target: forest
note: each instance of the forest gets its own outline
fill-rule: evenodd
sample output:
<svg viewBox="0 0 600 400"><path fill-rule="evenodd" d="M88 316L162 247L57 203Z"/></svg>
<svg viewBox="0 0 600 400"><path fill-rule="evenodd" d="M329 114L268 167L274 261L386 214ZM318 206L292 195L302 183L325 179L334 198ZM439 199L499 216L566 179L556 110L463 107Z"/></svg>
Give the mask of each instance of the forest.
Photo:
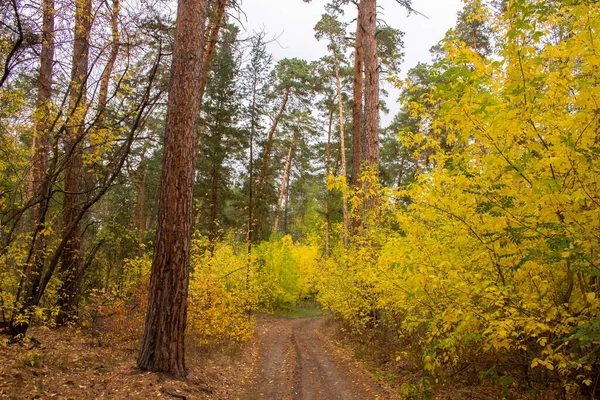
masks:
<svg viewBox="0 0 600 400"><path fill-rule="evenodd" d="M454 27L430 50L431 60L402 73L404 33L387 22L401 18L424 18L417 0L398 0L384 11L376 0L328 0L312 32L327 50L317 61L294 58L276 59L268 50L277 38L266 30L250 32L244 29L244 2L236 0L2 0L0 12L0 398L365 399L600 399L600 3L592 0L465 0ZM385 95L390 86L399 92L399 110L384 127Z"/></svg>

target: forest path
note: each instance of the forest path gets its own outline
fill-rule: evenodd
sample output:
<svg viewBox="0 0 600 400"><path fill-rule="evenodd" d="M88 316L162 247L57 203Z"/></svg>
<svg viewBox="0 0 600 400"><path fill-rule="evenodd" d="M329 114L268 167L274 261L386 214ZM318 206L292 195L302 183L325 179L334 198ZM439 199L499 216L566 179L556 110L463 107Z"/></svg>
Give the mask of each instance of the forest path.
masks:
<svg viewBox="0 0 600 400"><path fill-rule="evenodd" d="M321 331L325 317L290 319L263 319L257 324L252 373L241 399L254 400L258 399L281 400L345 400L392 399L397 398L373 381L372 376L345 351Z"/></svg>

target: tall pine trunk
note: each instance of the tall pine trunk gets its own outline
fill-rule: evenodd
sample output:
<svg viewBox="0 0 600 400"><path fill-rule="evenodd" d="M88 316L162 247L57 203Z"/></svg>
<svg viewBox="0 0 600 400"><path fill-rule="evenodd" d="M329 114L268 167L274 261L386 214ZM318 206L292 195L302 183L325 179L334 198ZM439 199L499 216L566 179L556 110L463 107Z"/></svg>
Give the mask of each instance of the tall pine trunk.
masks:
<svg viewBox="0 0 600 400"><path fill-rule="evenodd" d="M363 33L362 23L363 19L362 4L365 0L361 0L358 7L357 26L356 30L354 62L353 77L353 160L352 183L357 188L362 161L363 123L363 45L362 41Z"/></svg>
<svg viewBox="0 0 600 400"><path fill-rule="evenodd" d="M345 141L344 122L343 99L341 85L341 81L339 69L339 62L337 53L334 49L334 54L335 70L337 91L338 95L339 115L339 122L341 154L342 174L345 186L347 183L347 167L346 162ZM348 200L348 188L345 187L342 194L343 202L343 237L344 249L347 251L349 242L349 223Z"/></svg>
<svg viewBox="0 0 600 400"><path fill-rule="evenodd" d="M151 272L149 301L144 333L137 365L142 370L165 372L181 378L186 375L184 348L184 340L187 318L187 312L192 226L194 170L196 150L196 138L200 112L199 90L202 73L204 28L206 18L207 0L179 0L166 121L163 165L160 192L156 242Z"/></svg>
<svg viewBox="0 0 600 400"><path fill-rule="evenodd" d="M211 191L210 210L209 233L209 245L211 253L215 252L214 251L216 241L218 224L217 219L217 212L218 190L218 167L215 165L213 168L211 175Z"/></svg>
<svg viewBox="0 0 600 400"><path fill-rule="evenodd" d="M49 185L47 176L49 135L49 123L51 108L51 95L53 76L54 46L54 0L44 0L42 5L43 9L42 41L36 110L34 117L33 149L31 189L31 193L36 204L32 208L31 219L32 241L30 252L25 268L25 272L22 276L16 301L22 300L22 305L17 314L26 314L26 318L11 317L10 332L13 336L25 334L29 326L31 309L36 304L35 300L44 266L46 243L44 233L47 209L49 204Z"/></svg>
<svg viewBox="0 0 600 400"><path fill-rule="evenodd" d="M376 0L362 0L364 17L363 24L364 34L362 38L364 53L365 83L365 132L366 142L365 161L369 167L375 168L375 174L379 165L379 146L378 129L379 115L378 111L379 105L379 78L377 48L376 31L376 25L377 9Z"/></svg>
<svg viewBox="0 0 600 400"><path fill-rule="evenodd" d="M329 190L327 190L325 194L325 221L326 225L325 240L325 256L329 258L330 252L330 232L331 230L330 217ZM326 158L325 162L326 172L326 182L329 178L330 172L331 144L331 134L333 122L334 113L334 109L332 105L330 112L328 128L327 135L327 139Z"/></svg>
<svg viewBox="0 0 600 400"><path fill-rule="evenodd" d="M63 235L68 236L70 230L82 208L84 190L82 144L85 131L86 98L89 53L92 22L92 7L91 0L78 0L76 3L73 53L70 94L69 120L67 130L67 136L65 141L68 160L65 170L64 185L63 218ZM59 326L76 318L82 260L81 248L82 238L82 231L78 226L66 243L61 259L60 273L61 285L58 291L58 304L59 310L56 321Z"/></svg>

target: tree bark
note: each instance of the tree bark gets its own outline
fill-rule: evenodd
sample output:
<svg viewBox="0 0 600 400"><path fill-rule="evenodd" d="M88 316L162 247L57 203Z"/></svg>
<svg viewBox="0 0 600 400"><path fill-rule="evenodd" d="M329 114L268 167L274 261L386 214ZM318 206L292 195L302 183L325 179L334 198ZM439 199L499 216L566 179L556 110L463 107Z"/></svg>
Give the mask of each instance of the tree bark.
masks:
<svg viewBox="0 0 600 400"><path fill-rule="evenodd" d="M273 123L268 135L262 167L257 184L255 198L257 200L259 199L269 165L272 145L272 140L276 131L279 121L284 113L288 102L290 93L291 91L291 87L286 88L286 89L280 110Z"/></svg>
<svg viewBox="0 0 600 400"><path fill-rule="evenodd" d="M211 62L218 40L220 29L222 25L227 4L227 0L215 0L214 18L210 20L210 23L206 30L208 34L205 45L205 51L203 55L202 75L200 85L200 90L198 95L202 103L208 79L208 76L211 70Z"/></svg>
<svg viewBox="0 0 600 400"><path fill-rule="evenodd" d="M98 101L98 115L96 123L99 128L103 127L105 112L108 100L108 88L113 69L120 49L120 36L118 26L118 19L120 7L120 0L112 0L111 21L111 35L112 37L110 53L107 63L101 77Z"/></svg>
<svg viewBox="0 0 600 400"><path fill-rule="evenodd" d="M288 222L289 200L290 183L291 179L291 170L289 174L288 172L286 187L285 202L284 216L283 229L284 236L288 234ZM290 165L290 170L291 168L291 163Z"/></svg>
<svg viewBox="0 0 600 400"><path fill-rule="evenodd" d="M375 168L375 174L379 165L379 146L378 129L379 115L378 111L379 105L379 78L376 36L376 25L377 9L376 0L362 0L364 17L363 24L363 36L362 40L364 52L365 84L365 134L367 146L365 153L366 157L366 162L369 167Z"/></svg>
<svg viewBox="0 0 600 400"><path fill-rule="evenodd" d="M43 9L42 42L36 110L34 117L33 150L31 186L31 194L37 198L38 202L32 207L31 220L31 229L33 233L30 257L21 282L17 300L19 300L20 294L24 293L22 310L26 315L26 323L16 322L12 317L10 331L13 336L25 334L29 325L31 308L34 304L34 298L44 266L46 243L43 232L45 227L46 213L49 201L48 190L49 185L47 177L49 125L51 106L51 95L53 76L54 46L54 0L44 0L42 5Z"/></svg>
<svg viewBox="0 0 600 400"><path fill-rule="evenodd" d="M357 24L355 42L353 89L353 160L352 183L354 187L358 187L358 183L360 176L360 172L362 161L363 109L363 48L362 39L363 35L362 22L363 18L362 5L363 1L360 1L358 8Z"/></svg>
<svg viewBox="0 0 600 400"><path fill-rule="evenodd" d="M215 0L214 18L209 21L209 26L206 27L205 32L205 49L203 55L203 59L202 74L200 84L199 96L200 104L203 104L203 100L205 92L209 74L211 70L211 62L218 40L220 30L224 18L227 0ZM207 127L205 119L203 119L200 124L197 146L200 148L201 142Z"/></svg>
<svg viewBox="0 0 600 400"><path fill-rule="evenodd" d="M325 222L326 226L325 239L325 256L329 258L330 252L330 232L331 228L330 223L329 196L329 190L327 190L325 194ZM326 172L326 182L330 174L330 170L331 144L331 134L333 122L334 112L333 106L330 111L327 138L326 158L325 162Z"/></svg>
<svg viewBox="0 0 600 400"><path fill-rule="evenodd" d="M85 133L86 96L91 27L92 27L92 0L80 0L76 2L72 71L69 102L70 120L67 127L66 150L71 153L65 172L63 211L63 235L71 234L62 254L60 270L61 285L58 291L58 304L59 310L56 321L59 326L72 320L76 317L81 268L81 250L82 232L78 226L73 232L69 232L83 205L82 193L84 189L82 147L82 138Z"/></svg>
<svg viewBox="0 0 600 400"><path fill-rule="evenodd" d="M286 185L288 181L293 153L293 148L295 140L296 134L294 131L291 139L290 144L283 175L280 193L276 214L273 232L277 233L279 229L280 218L280 214L281 210L286 189Z"/></svg>
<svg viewBox="0 0 600 400"><path fill-rule="evenodd" d="M202 73L202 58L207 0L179 0L166 122L163 165L158 211L157 236L151 272L149 301L144 333L140 352L137 362L138 367L143 370L166 372L178 377L186 376L184 349L184 338L186 329L191 245L194 173L197 131L201 106L198 95Z"/></svg>
<svg viewBox="0 0 600 400"><path fill-rule="evenodd" d="M245 290L248 291L250 286L250 278L252 259L252 245L254 221L253 220L253 211L254 203L253 198L254 190L253 186L254 182L254 141L256 122L256 114L257 90L256 81L253 81L252 88L251 119L249 147L249 173L248 196L248 210L247 233L246 237L247 245L247 255Z"/></svg>
<svg viewBox="0 0 600 400"><path fill-rule="evenodd" d="M218 198L218 173L217 166L214 166L212 171L211 184L211 192L210 213L209 236L210 250L212 255L214 251L217 233L217 214L216 209Z"/></svg>
<svg viewBox="0 0 600 400"><path fill-rule="evenodd" d="M339 120L340 140L341 152L342 176L344 181L344 185L347 185L347 171L345 147L344 117L343 106L343 100L340 75L339 70L339 63L337 53L334 49L334 56L336 80L339 108ZM343 237L344 249L348 250L349 237L348 239L349 231L348 194L348 187L344 187L342 195L343 201Z"/></svg>

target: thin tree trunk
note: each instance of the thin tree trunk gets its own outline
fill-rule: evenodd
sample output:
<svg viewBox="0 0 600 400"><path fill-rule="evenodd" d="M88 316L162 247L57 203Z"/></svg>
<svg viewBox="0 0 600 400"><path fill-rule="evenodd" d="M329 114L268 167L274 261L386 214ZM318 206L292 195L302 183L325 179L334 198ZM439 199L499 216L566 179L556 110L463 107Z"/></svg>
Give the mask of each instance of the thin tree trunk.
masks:
<svg viewBox="0 0 600 400"><path fill-rule="evenodd" d="M98 115L96 123L99 128L102 128L104 120L108 97L108 88L110 80L119 51L120 47L120 36L118 26L118 19L120 8L120 0L112 0L111 21L111 49L107 63L101 77L98 101Z"/></svg>
<svg viewBox="0 0 600 400"><path fill-rule="evenodd" d="M247 256L246 275L245 288L248 292L250 285L250 278L252 258L251 254L252 252L253 226L254 228L253 213L254 207L253 198L254 190L253 186L254 180L254 161L253 146L255 131L256 117L255 113L256 109L256 94L257 90L255 81L253 81L252 92L251 117L251 121L249 147L249 175L248 198L248 210L247 233L246 237L247 245Z"/></svg>
<svg viewBox="0 0 600 400"><path fill-rule="evenodd" d="M144 165L145 159L146 149L143 149L138 170L142 170L141 182L135 177L135 173L128 168L130 178L136 188L138 195L138 204L137 225L138 257L143 257L143 250L144 231L146 226L145 215L145 190L147 175L147 170Z"/></svg>
<svg viewBox="0 0 600 400"><path fill-rule="evenodd" d="M184 338L186 330L192 226L194 171L197 137L197 129L201 106L198 95L202 71L202 58L207 0L179 0L166 121L164 153L158 213L157 236L151 273L148 309L143 338L137 364L140 369L164 372L180 377L185 376Z"/></svg>
<svg viewBox="0 0 600 400"><path fill-rule="evenodd" d="M377 175L377 169L379 165L379 146L378 129L379 115L378 111L379 103L379 78L376 35L376 25L377 9L376 0L362 0L364 17L363 25L364 31L364 35L362 39L364 51L365 85L365 135L367 144L366 153L366 161L369 167L374 168Z"/></svg>
<svg viewBox="0 0 600 400"><path fill-rule="evenodd" d="M287 158L284 170L284 174L282 180L281 188L278 203L275 220L273 232L277 233L279 229L280 217L280 213L283 202L284 196L285 194L286 184L288 180L288 176L290 171L291 162L293 154L293 149L296 133L294 132L291 139Z"/></svg>
<svg viewBox="0 0 600 400"><path fill-rule="evenodd" d="M352 183L354 187L358 187L362 160L363 110L363 46L362 39L363 35L362 22L363 18L362 5L363 1L361 0L358 7L357 25L356 29L354 62L353 85L353 160Z"/></svg>
<svg viewBox="0 0 600 400"><path fill-rule="evenodd" d="M285 204L284 217L283 232L286 236L288 233L288 222L289 200L290 183L291 179L291 171L288 173L286 187ZM290 164L290 169L291 169L291 165Z"/></svg>
<svg viewBox="0 0 600 400"><path fill-rule="evenodd" d="M11 332L15 332L15 327L19 325L17 333L25 333L29 327L30 317L15 320L15 316L26 315L28 310L39 304L51 279L54 275L56 269L61 260L68 243L87 213L107 192L121 172L126 159L129 155L135 135L145 115L149 105L150 93L163 52L159 52L157 59L149 74L149 82L142 102L138 105L136 117L122 146L115 167L103 179L102 184L89 200L84 203L70 226L62 228L64 233L48 261L45 271L41 270L39 274L35 274L29 285L31 295L25 296L28 301L24 301L18 311L14 313L11 322ZM58 152L58 143L53 143L53 150L55 157L46 177L47 189L43 196L45 207L40 214L45 217L51 195L51 188L58 176L56 172L56 156ZM25 265L30 263L33 253L32 246ZM67 157L72 157L72 151L67 151ZM34 241L38 232L33 233Z"/></svg>
<svg viewBox="0 0 600 400"><path fill-rule="evenodd" d="M345 144L344 121L343 101L339 68L339 63L337 53L334 48L334 56L336 80L338 96L339 110L339 122L340 136L341 154L342 174L344 185L347 185L347 170L346 161ZM343 190L342 196L343 200L343 236L344 250L348 249L349 222L348 209L348 187L346 186Z"/></svg>
<svg viewBox="0 0 600 400"><path fill-rule="evenodd" d="M31 186L31 195L39 198L39 202L32 207L31 218L31 229L33 233L31 256L22 279L17 297L18 302L21 293L23 293L23 310L26 315L26 322L22 323L11 318L11 334L15 336L25 334L29 325L31 308L44 266L46 243L44 233L46 215L49 199L47 195L48 189L48 181L47 177L49 125L51 106L51 94L53 75L54 45L54 0L44 0L42 5L43 9L42 44L40 56L40 65L36 111L34 117L33 149Z"/></svg>
<svg viewBox="0 0 600 400"><path fill-rule="evenodd" d="M200 90L198 95L202 103L208 79L208 76L211 70L211 62L218 40L219 34L224 18L227 0L215 0L214 18L210 20L210 23L206 30L207 32L207 36L205 44L205 50L203 56L202 75L200 85Z"/></svg>
<svg viewBox="0 0 600 400"><path fill-rule="evenodd" d="M138 191L139 195L138 223L138 257L142 257L144 250L144 233L146 228L145 213L145 190L147 175L147 170L144 168L142 176L142 180Z"/></svg>
<svg viewBox="0 0 600 400"><path fill-rule="evenodd" d="M272 140L281 117L284 113L288 102L290 93L291 91L291 87L287 87L285 92L282 104L279 112L273 123L268 136L266 144L265 153L263 159L263 163L256 189L256 193L255 198L258 200L260 196L269 165L272 146Z"/></svg>
<svg viewBox="0 0 600 400"><path fill-rule="evenodd" d="M210 212L209 235L210 250L212 254L214 250L217 232L217 223L216 208L218 197L218 174L217 169L218 168L214 167L212 172L211 183L211 193Z"/></svg>
<svg viewBox="0 0 600 400"><path fill-rule="evenodd" d="M75 21L75 28L70 95L70 119L67 131L66 148L72 153L65 171L63 211L63 235L67 235L82 208L83 202L84 181L83 176L84 171L81 144L81 137L84 133L88 65L92 19L92 7L91 0L81 0L76 2ZM66 243L62 256L60 270L61 285L58 291L58 304L59 310L56 321L59 326L72 320L76 317L81 269L81 254L82 230L77 226Z"/></svg>
<svg viewBox="0 0 600 400"><path fill-rule="evenodd" d="M202 105L209 74L211 70L211 62L218 40L219 34L224 18L227 0L215 0L214 19L209 20L209 26L206 27L205 31L206 35L205 40L205 48L203 58L202 75L200 85L199 96L201 105ZM199 130L197 147L200 148L201 142L207 127L205 119L202 119Z"/></svg>
<svg viewBox="0 0 600 400"><path fill-rule="evenodd" d="M329 190L326 190L325 197L325 223L326 227L325 238L325 256L329 258L330 252L330 234L331 226L330 221L329 198ZM331 133L332 129L334 112L333 106L330 111L329 120L328 130L327 135L327 144L325 165L326 169L326 182L328 179L330 174L330 170L331 144Z"/></svg>

